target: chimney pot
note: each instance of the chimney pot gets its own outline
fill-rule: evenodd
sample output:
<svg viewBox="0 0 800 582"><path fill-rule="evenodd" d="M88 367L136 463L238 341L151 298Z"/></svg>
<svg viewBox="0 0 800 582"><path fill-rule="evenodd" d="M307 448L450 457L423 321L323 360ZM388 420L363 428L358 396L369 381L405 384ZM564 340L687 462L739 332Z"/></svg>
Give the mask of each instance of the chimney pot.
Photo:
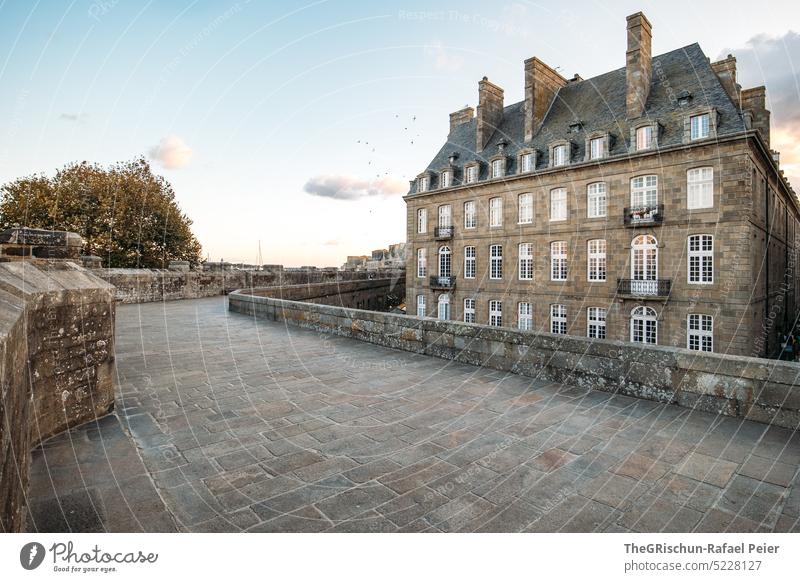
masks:
<svg viewBox="0 0 800 582"><path fill-rule="evenodd" d="M529 143L540 129L546 115L560 88L566 85L567 81L560 74L537 58L533 57L524 61L525 86L524 119L524 141Z"/></svg>
<svg viewBox="0 0 800 582"><path fill-rule="evenodd" d="M652 56L651 52L652 38L652 25L641 11L627 17L626 87L626 106L628 118L631 119L639 117L643 114L650 89L652 74Z"/></svg>
<svg viewBox="0 0 800 582"><path fill-rule="evenodd" d="M484 149L492 135L502 122L503 118L504 98L504 93L503 89L492 83L484 76L479 83L479 103L477 109L477 125L476 146L477 152Z"/></svg>

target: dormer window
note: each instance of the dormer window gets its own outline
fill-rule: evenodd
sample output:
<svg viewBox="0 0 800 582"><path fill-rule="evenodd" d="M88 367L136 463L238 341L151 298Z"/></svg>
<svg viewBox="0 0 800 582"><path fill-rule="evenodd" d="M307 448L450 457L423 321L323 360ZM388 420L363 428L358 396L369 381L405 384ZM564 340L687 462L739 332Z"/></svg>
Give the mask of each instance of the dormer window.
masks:
<svg viewBox="0 0 800 582"><path fill-rule="evenodd" d="M599 159L604 158L606 154L605 149L605 141L606 141L604 137L597 137L590 140L590 160L595 160Z"/></svg>
<svg viewBox="0 0 800 582"><path fill-rule="evenodd" d="M525 173L532 172L534 168L534 156L533 152L523 153L520 157L520 172Z"/></svg>
<svg viewBox="0 0 800 582"><path fill-rule="evenodd" d="M650 125L636 128L636 151L640 151L650 149L653 144L653 126Z"/></svg>
<svg viewBox="0 0 800 582"><path fill-rule="evenodd" d="M491 176L493 179L503 177L505 174L505 158L499 158L491 161Z"/></svg>
<svg viewBox="0 0 800 582"><path fill-rule="evenodd" d="M430 178L427 176L419 176L418 181L417 188L418 192L426 192L429 190L430 182Z"/></svg>
<svg viewBox="0 0 800 582"><path fill-rule="evenodd" d="M702 113L704 114L694 115L690 117L690 139L694 140L706 138L710 136L710 113Z"/></svg>
<svg viewBox="0 0 800 582"><path fill-rule="evenodd" d="M446 170L441 172L440 179L440 188L449 188L452 184L452 170Z"/></svg>
<svg viewBox="0 0 800 582"><path fill-rule="evenodd" d="M567 164L569 160L568 153L568 148L567 144L561 144L553 146L552 150L551 165L554 167L562 166Z"/></svg>
<svg viewBox="0 0 800 582"><path fill-rule="evenodd" d="M478 176L478 165L470 165L465 168L465 183L469 184L477 182Z"/></svg>

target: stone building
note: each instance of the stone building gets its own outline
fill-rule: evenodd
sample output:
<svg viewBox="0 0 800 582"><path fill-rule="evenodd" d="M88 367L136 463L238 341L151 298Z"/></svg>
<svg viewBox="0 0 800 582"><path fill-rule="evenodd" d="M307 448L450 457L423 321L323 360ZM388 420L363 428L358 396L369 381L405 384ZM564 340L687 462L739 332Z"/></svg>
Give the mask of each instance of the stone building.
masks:
<svg viewBox="0 0 800 582"><path fill-rule="evenodd" d="M476 112L470 106L451 114L448 139L406 195L408 263L406 298L409 314L547 332L666 345L742 355L773 356L779 349L779 335L795 323L798 280L796 269L799 208L795 195L778 166L778 154L770 149L770 114L766 107L764 86L744 90L736 83L736 60L734 56L712 63L697 43L655 57L651 56L651 24L641 12L628 17L626 66L590 79L566 78L535 57L524 61L524 101L505 106L503 89L482 78Z"/></svg>

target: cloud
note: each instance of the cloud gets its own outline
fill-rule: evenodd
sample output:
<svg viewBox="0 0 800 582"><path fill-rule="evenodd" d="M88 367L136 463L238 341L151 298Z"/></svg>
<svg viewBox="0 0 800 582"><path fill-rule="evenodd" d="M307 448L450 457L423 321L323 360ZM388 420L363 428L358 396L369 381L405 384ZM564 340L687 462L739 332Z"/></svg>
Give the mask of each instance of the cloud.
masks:
<svg viewBox="0 0 800 582"><path fill-rule="evenodd" d="M190 162L193 152L191 148L181 139L174 135L169 135L161 139L158 144L149 150L149 156L163 167L169 169L178 169L184 167Z"/></svg>
<svg viewBox="0 0 800 582"><path fill-rule="evenodd" d="M387 196L405 193L408 189L408 185L399 179L387 177L371 180L366 180L344 175L315 176L308 180L302 189L307 193L316 196L341 200L354 200L362 198L378 196Z"/></svg>
<svg viewBox="0 0 800 582"><path fill-rule="evenodd" d="M426 55L432 59L434 66L438 69L453 71L457 71L461 69L464 63L464 59L460 56L449 51L441 41L434 41L431 45L427 46L425 50Z"/></svg>

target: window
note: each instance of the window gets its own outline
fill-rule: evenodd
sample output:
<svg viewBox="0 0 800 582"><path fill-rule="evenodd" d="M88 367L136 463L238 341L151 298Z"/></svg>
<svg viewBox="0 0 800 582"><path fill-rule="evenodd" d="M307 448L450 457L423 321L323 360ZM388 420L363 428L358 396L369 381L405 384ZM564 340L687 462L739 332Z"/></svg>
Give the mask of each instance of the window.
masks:
<svg viewBox="0 0 800 582"><path fill-rule="evenodd" d="M521 330L532 330L532 307L531 303L527 302L520 302L518 305L518 328Z"/></svg>
<svg viewBox="0 0 800 582"><path fill-rule="evenodd" d="M562 166L567 164L568 160L568 154L567 145L563 144L561 145L557 145L552 148L552 166Z"/></svg>
<svg viewBox="0 0 800 582"><path fill-rule="evenodd" d="M691 169L687 171L687 188L688 192L687 199L687 207L690 209L705 208L713 207L713 167L703 167Z"/></svg>
<svg viewBox="0 0 800 582"><path fill-rule="evenodd" d="M451 277L451 249L447 246L442 246L439 250L439 277Z"/></svg>
<svg viewBox="0 0 800 582"><path fill-rule="evenodd" d="M658 295L658 249L656 237L648 235L641 235L634 238L632 242L631 273L631 292L637 295Z"/></svg>
<svg viewBox="0 0 800 582"><path fill-rule="evenodd" d="M490 279L502 279L503 271L502 266L502 245L490 245Z"/></svg>
<svg viewBox="0 0 800 582"><path fill-rule="evenodd" d="M526 153L521 155L521 172L525 173L533 171L533 153Z"/></svg>
<svg viewBox="0 0 800 582"><path fill-rule="evenodd" d="M475 298L465 298L464 301L464 322L471 323L475 323L476 320L475 315Z"/></svg>
<svg viewBox="0 0 800 582"><path fill-rule="evenodd" d="M496 178L504 176L504 164L502 159L498 159L491 162L491 170L492 178Z"/></svg>
<svg viewBox="0 0 800 582"><path fill-rule="evenodd" d="M518 222L521 224L529 224L533 222L533 196L529 193L519 195L518 200L518 215L519 213Z"/></svg>
<svg viewBox="0 0 800 582"><path fill-rule="evenodd" d="M478 165L467 166L465 170L466 172L466 180L465 180L467 184L474 183L477 181L478 175Z"/></svg>
<svg viewBox="0 0 800 582"><path fill-rule="evenodd" d="M417 233L422 234L427 232L427 210L424 208L422 208L417 210Z"/></svg>
<svg viewBox="0 0 800 582"><path fill-rule="evenodd" d="M555 304L551 306L551 333L556 334L566 334L567 330L566 307L563 305Z"/></svg>
<svg viewBox="0 0 800 582"><path fill-rule="evenodd" d="M709 315L699 314L689 314L687 321L687 348L691 350L709 352L713 352L713 317Z"/></svg>
<svg viewBox="0 0 800 582"><path fill-rule="evenodd" d="M440 180L440 188L446 188L452 186L452 173L449 169L441 173Z"/></svg>
<svg viewBox="0 0 800 582"><path fill-rule="evenodd" d="M605 217L607 213L607 208L606 185L604 182L598 182L587 185L587 214L589 218Z"/></svg>
<svg viewBox="0 0 800 582"><path fill-rule="evenodd" d="M520 280L533 280L533 243L521 243L519 246L519 263L518 267L519 277Z"/></svg>
<svg viewBox="0 0 800 582"><path fill-rule="evenodd" d="M590 160L600 159L605 156L605 137L598 137L590 140Z"/></svg>
<svg viewBox="0 0 800 582"><path fill-rule="evenodd" d="M427 274L427 263L426 248L419 248L417 252L417 278L424 278Z"/></svg>
<svg viewBox="0 0 800 582"><path fill-rule="evenodd" d="M446 293L444 293L439 296L437 306L437 316L439 320L450 320L450 296Z"/></svg>
<svg viewBox="0 0 800 582"><path fill-rule="evenodd" d="M476 277L476 247L472 246L466 246L464 249L464 277L468 279L472 279Z"/></svg>
<svg viewBox="0 0 800 582"><path fill-rule="evenodd" d="M476 228L477 223L476 208L476 203L473 201L468 201L464 203L464 229L472 229Z"/></svg>
<svg viewBox="0 0 800 582"><path fill-rule="evenodd" d="M567 281L567 241L557 241L552 243L551 244L551 281Z"/></svg>
<svg viewBox="0 0 800 582"><path fill-rule="evenodd" d="M438 226L441 228L447 228L452 227L452 211L450 205L443 205L438 208Z"/></svg>
<svg viewBox="0 0 800 582"><path fill-rule="evenodd" d="M710 284L714 283L713 276L713 235L703 234L698 235L692 235L688 237L688 282L698 284Z"/></svg>
<svg viewBox="0 0 800 582"><path fill-rule="evenodd" d="M502 226L502 199L498 197L490 199L489 204L489 209L490 227L497 227Z"/></svg>
<svg viewBox="0 0 800 582"><path fill-rule="evenodd" d="M636 150L639 151L649 149L653 146L653 126L645 126L637 129L636 132Z"/></svg>
<svg viewBox="0 0 800 582"><path fill-rule="evenodd" d="M420 192L424 192L428 191L429 187L429 177L425 176L423 176L418 178L418 191Z"/></svg>
<svg viewBox="0 0 800 582"><path fill-rule="evenodd" d="M417 295L417 317L426 317L426 299L425 295Z"/></svg>
<svg viewBox="0 0 800 582"><path fill-rule="evenodd" d="M587 337L593 339L606 339L606 309L597 307L589 307L587 313Z"/></svg>
<svg viewBox="0 0 800 582"><path fill-rule="evenodd" d="M606 281L606 241L603 239L588 240L588 280L597 282Z"/></svg>
<svg viewBox="0 0 800 582"><path fill-rule="evenodd" d="M631 313L631 341L636 343L657 344L657 318L655 310L651 308L642 306L633 309Z"/></svg>
<svg viewBox="0 0 800 582"><path fill-rule="evenodd" d="M658 196L658 177L654 175L634 177L631 181L631 204L632 210L640 210L644 211L651 210L657 210Z"/></svg>
<svg viewBox="0 0 800 582"><path fill-rule="evenodd" d="M695 115L690 117L690 136L692 140L700 139L709 137L710 133L710 115L706 112L705 114Z"/></svg>
<svg viewBox="0 0 800 582"><path fill-rule="evenodd" d="M550 220L554 221L567 220L567 192L565 188L552 189L550 195Z"/></svg>
<svg viewBox="0 0 800 582"><path fill-rule="evenodd" d="M502 326L502 302L498 300L489 300L489 325L494 326Z"/></svg>

